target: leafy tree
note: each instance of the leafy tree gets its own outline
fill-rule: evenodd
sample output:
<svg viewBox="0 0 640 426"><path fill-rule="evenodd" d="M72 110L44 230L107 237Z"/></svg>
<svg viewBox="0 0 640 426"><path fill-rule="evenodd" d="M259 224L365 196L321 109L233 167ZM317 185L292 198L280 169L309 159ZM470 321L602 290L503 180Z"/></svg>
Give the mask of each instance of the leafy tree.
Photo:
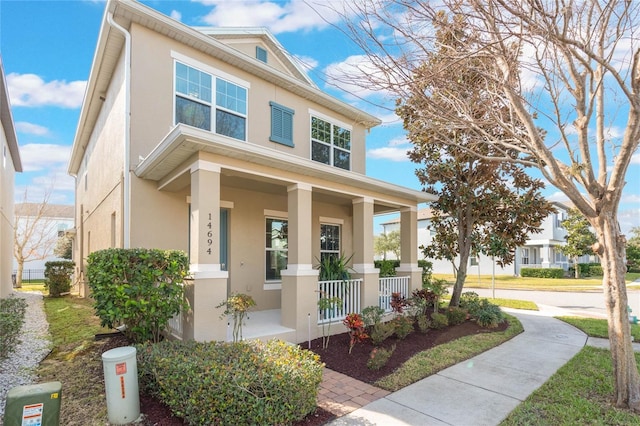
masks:
<svg viewBox="0 0 640 426"><path fill-rule="evenodd" d="M445 60L449 49L465 49L465 22L458 18L450 27L445 20L437 26L437 40L442 47L428 55L426 63L414 70L414 80L417 93L399 101L398 115L402 117L408 138L414 146L409 155L410 159L421 166L416 173L425 190L438 195L438 200L430 203L433 215L430 227L435 233L431 244L422 248L425 257L452 261L456 275L450 306L458 306L467 274L470 254L483 252L494 256L502 266L513 262L516 247L524 245L531 233L537 233L543 220L554 209L539 193L544 186L540 180L531 178L520 165L494 159L503 154L487 143L487 139L498 140L503 136L493 123L485 123L483 136L440 120L438 115L425 115L422 105L427 95L430 102L439 103L443 109L447 108L451 96L465 100L477 120L484 120L489 111L497 108L494 101L485 95L487 89L480 74L475 69L490 66L485 59L470 57L456 73L456 79L450 84L443 82L437 85L421 84L429 81L425 73ZM503 106L503 121L513 120L507 108ZM450 144L451 140L459 141L457 145ZM477 156L476 151L482 151L482 157ZM515 119L512 125L519 126Z"/></svg>
<svg viewBox="0 0 640 426"><path fill-rule="evenodd" d="M60 258L65 259L72 260L72 239L66 232L63 236L59 237L53 250L54 255Z"/></svg>
<svg viewBox="0 0 640 426"><path fill-rule="evenodd" d="M396 257L396 259L400 259L400 249L401 245L400 236L400 232L396 230L388 233L384 233L379 235L374 238L374 249L375 253L383 256L383 260L386 260L386 256L388 252L392 252Z"/></svg>
<svg viewBox="0 0 640 426"><path fill-rule="evenodd" d="M574 260L575 278L580 278L580 269L578 263L578 257L592 253L592 247L597 241L595 235L591 232L589 223L583 215L577 209L569 209L569 214L568 218L562 221L562 226L566 229L567 233L565 237L567 244L560 247L560 251Z"/></svg>
<svg viewBox="0 0 640 426"><path fill-rule="evenodd" d="M631 230L631 238L628 239L627 244L626 250L627 258L627 264L629 269L632 268L636 269L640 268L640 227L633 227Z"/></svg>
<svg viewBox="0 0 640 426"><path fill-rule="evenodd" d="M640 412L640 378L632 346L627 314L628 299L625 278L626 245L617 220L619 206L630 162L640 143L640 51L637 34L640 23L640 2L617 0L524 1L520 0L443 0L436 2L397 0L354 0L343 4L344 29L365 53L344 73L346 82L373 93L386 93L401 99L422 95L421 113L425 117L438 117L438 121L479 136L487 135L487 124L493 123L501 138L486 137L483 144L470 147L457 138L448 139L450 144L485 159L487 148L502 153L501 160L535 167L550 184L562 191L593 227L598 241L593 247L603 265L603 285L615 382L614 405ZM482 59L487 66L477 66L479 83L486 87L486 103L497 107L479 118L474 107L452 90L446 107L422 87L452 84L470 58ZM428 62L430 53L443 47L432 32L433 22L453 28L446 16L458 16L467 22L463 49L447 48L447 58L421 73L425 80L417 81L413 72ZM514 120L505 120L505 109L522 125L514 125ZM547 135L540 131L539 125L547 130ZM621 133L610 131L614 125Z"/></svg>

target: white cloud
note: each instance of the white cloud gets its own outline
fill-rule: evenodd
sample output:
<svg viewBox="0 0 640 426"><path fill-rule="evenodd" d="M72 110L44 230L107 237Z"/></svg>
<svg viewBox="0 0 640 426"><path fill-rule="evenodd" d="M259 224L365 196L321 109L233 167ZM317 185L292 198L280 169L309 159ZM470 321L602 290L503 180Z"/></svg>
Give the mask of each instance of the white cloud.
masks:
<svg viewBox="0 0 640 426"><path fill-rule="evenodd" d="M16 122L15 124L16 132L21 133L30 134L38 136L45 136L49 134L49 129L43 126L27 122Z"/></svg>
<svg viewBox="0 0 640 426"><path fill-rule="evenodd" d="M311 57L305 56L294 55L293 58L296 61L298 65L308 72L316 68L319 64L319 62L315 59Z"/></svg>
<svg viewBox="0 0 640 426"><path fill-rule="evenodd" d="M630 164L640 164L640 153L635 153L637 154L633 154L630 161Z"/></svg>
<svg viewBox="0 0 640 426"><path fill-rule="evenodd" d="M179 21L183 20L182 19L182 13L176 10L172 10L169 16L173 19Z"/></svg>
<svg viewBox="0 0 640 426"><path fill-rule="evenodd" d="M368 56L364 55L353 55L346 58L344 61L328 65L324 70L328 81L332 84L345 92L361 98L365 98L373 96L388 96L389 94L378 87L374 84L365 84L373 78L382 81L389 77L384 75L376 65L372 64Z"/></svg>
<svg viewBox="0 0 640 426"><path fill-rule="evenodd" d="M620 225L621 230L623 234L629 236L631 233L631 228L640 226L640 208L631 209L623 210L619 211L618 216L618 221Z"/></svg>
<svg viewBox="0 0 640 426"><path fill-rule="evenodd" d="M12 106L17 107L21 106L26 107L56 106L66 108L78 108L81 106L87 81L77 81L67 82L63 80L54 80L46 83L41 77L35 74L24 74L10 73L7 77L7 84Z"/></svg>
<svg viewBox="0 0 640 426"><path fill-rule="evenodd" d="M407 153L410 150L407 148L387 146L387 147L378 148L372 149L367 151L367 157L377 159L384 159L396 162L408 162L409 160Z"/></svg>
<svg viewBox="0 0 640 426"><path fill-rule="evenodd" d="M20 153L24 172L40 171L53 168L57 165L66 165L70 157L71 147L67 146L51 144L27 144L20 147Z"/></svg>
<svg viewBox="0 0 640 426"><path fill-rule="evenodd" d="M213 10L202 19L208 24L215 26L257 26L266 27L275 34L286 32L302 31L327 28L331 22L338 22L339 17L332 9L333 5L340 8L340 2L326 2L315 4L309 4L303 0L292 0L287 2L277 1L253 1L203 0L195 0L206 6L213 6Z"/></svg>
<svg viewBox="0 0 640 426"><path fill-rule="evenodd" d="M638 194L630 194L626 195L623 195L621 199L621 202L626 203L640 203L640 195Z"/></svg>
<svg viewBox="0 0 640 426"><path fill-rule="evenodd" d="M565 202L569 201L568 197L562 192L561 191L557 191L548 196L546 196L547 201L556 202Z"/></svg>

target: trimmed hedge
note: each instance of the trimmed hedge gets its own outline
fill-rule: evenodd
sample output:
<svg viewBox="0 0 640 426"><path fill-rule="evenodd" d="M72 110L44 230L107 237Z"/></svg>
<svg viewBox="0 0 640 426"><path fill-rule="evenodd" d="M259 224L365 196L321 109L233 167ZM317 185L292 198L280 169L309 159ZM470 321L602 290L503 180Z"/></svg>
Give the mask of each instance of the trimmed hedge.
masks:
<svg viewBox="0 0 640 426"><path fill-rule="evenodd" d="M258 341L229 343L220 342L166 341L155 344L145 344L137 347L138 370L141 387L157 397L171 409L174 414L183 418L191 425L276 425L289 424L301 419L315 410L318 390L322 379L323 365L318 356L297 346L276 340L266 343Z"/></svg>
<svg viewBox="0 0 640 426"><path fill-rule="evenodd" d="M87 276L92 295L97 316L101 319L101 325L113 328L120 325L125 325L124 334L135 342L159 341L170 319L184 309L188 309L184 298L183 281L188 273L188 259L185 253L180 251L164 251L156 249L118 249L114 248L94 252L89 255L87 266Z"/></svg>
<svg viewBox="0 0 640 426"><path fill-rule="evenodd" d="M521 268L520 273L521 277L549 278L563 278L566 272L561 268Z"/></svg>
<svg viewBox="0 0 640 426"><path fill-rule="evenodd" d="M400 260L374 260L374 266L380 270L379 275L381 277L391 277L396 276L396 268L398 268L400 264Z"/></svg>
<svg viewBox="0 0 640 426"><path fill-rule="evenodd" d="M45 278L44 285L45 289L48 289L50 297L60 297L62 294L67 293L71 290L71 276L74 270L75 264L73 261L66 260L64 261L50 261L45 263L45 273L44 271Z"/></svg>
<svg viewBox="0 0 640 426"><path fill-rule="evenodd" d="M0 360L7 358L13 351L19 342L19 338L27 307L27 303L25 299L17 297L10 297L0 300Z"/></svg>

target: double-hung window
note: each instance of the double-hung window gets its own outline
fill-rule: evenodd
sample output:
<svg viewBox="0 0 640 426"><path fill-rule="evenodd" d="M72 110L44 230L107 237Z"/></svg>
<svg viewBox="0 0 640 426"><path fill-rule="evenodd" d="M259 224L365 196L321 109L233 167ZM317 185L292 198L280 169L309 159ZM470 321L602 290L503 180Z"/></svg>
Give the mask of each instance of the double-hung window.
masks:
<svg viewBox="0 0 640 426"><path fill-rule="evenodd" d="M521 258L522 264L529 264L530 260L530 253L529 248L522 248Z"/></svg>
<svg viewBox="0 0 640 426"><path fill-rule="evenodd" d="M336 259L340 258L340 225L325 224L321 224L320 243L320 260L323 264L325 259L330 258Z"/></svg>
<svg viewBox="0 0 640 426"><path fill-rule="evenodd" d="M175 76L175 122L189 125L241 140L246 140L247 100L247 89L224 79L176 61Z"/></svg>
<svg viewBox="0 0 640 426"><path fill-rule="evenodd" d="M351 132L350 130L317 117L311 116L311 156L312 160L347 170L350 170L350 164Z"/></svg>
<svg viewBox="0 0 640 426"><path fill-rule="evenodd" d="M266 258L265 279L268 281L277 281L281 280L281 271L287 268L288 256L288 222L286 219L270 218L266 218Z"/></svg>

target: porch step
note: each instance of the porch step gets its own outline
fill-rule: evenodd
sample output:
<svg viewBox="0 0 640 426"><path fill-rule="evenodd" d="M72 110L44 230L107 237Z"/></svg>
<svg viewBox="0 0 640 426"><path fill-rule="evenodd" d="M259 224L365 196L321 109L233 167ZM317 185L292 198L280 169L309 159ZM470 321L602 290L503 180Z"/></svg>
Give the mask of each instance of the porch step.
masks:
<svg viewBox="0 0 640 426"><path fill-rule="evenodd" d="M248 314L242 329L243 339L247 340L252 339L258 339L263 341L267 341L275 338L286 341L295 343L296 332L295 329L288 328L281 325L281 309L273 309L271 310L255 311ZM232 340L232 330L230 326L227 335L227 340Z"/></svg>

